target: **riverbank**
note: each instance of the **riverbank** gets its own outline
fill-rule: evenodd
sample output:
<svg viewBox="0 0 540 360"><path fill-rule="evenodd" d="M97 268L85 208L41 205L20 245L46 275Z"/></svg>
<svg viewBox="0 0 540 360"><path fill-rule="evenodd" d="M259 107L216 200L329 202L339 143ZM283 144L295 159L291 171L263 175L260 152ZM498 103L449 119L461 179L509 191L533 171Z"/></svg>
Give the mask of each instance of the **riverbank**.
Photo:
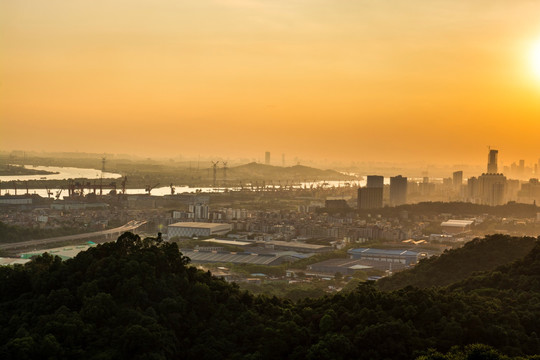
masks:
<svg viewBox="0 0 540 360"><path fill-rule="evenodd" d="M58 172L48 171L46 170L29 168L22 165L11 165L7 164L6 167L0 168L0 176L13 176L44 175L49 175L58 174Z"/></svg>

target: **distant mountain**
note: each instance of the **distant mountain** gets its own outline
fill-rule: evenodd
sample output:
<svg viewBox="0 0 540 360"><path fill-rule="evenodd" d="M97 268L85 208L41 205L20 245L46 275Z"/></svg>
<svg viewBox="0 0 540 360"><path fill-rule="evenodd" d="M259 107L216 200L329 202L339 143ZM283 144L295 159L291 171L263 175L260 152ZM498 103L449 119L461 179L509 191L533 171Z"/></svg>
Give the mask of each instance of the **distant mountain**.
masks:
<svg viewBox="0 0 540 360"><path fill-rule="evenodd" d="M382 279L377 282L377 286L383 290L394 290L408 286L423 288L438 286L446 286L465 279L475 272L492 270L501 265L507 264L524 257L535 245L537 239L530 237L515 237L497 234L471 240L461 248L445 251L442 255L423 260L413 268Z"/></svg>
<svg viewBox="0 0 540 360"><path fill-rule="evenodd" d="M291 180L298 181L329 180L352 180L354 177L346 175L334 170L323 170L301 165L297 165L289 167L283 167L268 165L253 162L247 164L229 168L226 176L230 179L252 180L283 181Z"/></svg>

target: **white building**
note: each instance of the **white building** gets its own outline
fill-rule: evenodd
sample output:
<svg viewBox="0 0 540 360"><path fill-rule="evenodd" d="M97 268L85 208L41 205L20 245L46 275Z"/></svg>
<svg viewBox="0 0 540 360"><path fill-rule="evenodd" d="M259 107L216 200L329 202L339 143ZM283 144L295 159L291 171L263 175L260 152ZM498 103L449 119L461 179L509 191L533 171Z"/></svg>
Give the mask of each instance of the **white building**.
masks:
<svg viewBox="0 0 540 360"><path fill-rule="evenodd" d="M207 236L218 235L223 235L232 230L232 226L230 224L218 223L185 222L177 222L179 223L170 224L168 227L168 238L177 237Z"/></svg>

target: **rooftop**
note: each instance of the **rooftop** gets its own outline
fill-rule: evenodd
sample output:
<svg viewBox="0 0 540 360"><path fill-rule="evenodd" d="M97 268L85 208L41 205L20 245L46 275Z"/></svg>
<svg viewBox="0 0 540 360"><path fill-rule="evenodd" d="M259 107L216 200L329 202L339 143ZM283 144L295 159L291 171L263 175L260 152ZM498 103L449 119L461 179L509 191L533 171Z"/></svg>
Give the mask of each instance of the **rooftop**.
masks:
<svg viewBox="0 0 540 360"><path fill-rule="evenodd" d="M210 239L206 239L208 240L203 240L204 242L208 242L220 244L230 245L243 246L252 245L252 243L250 242L238 241L230 240Z"/></svg>
<svg viewBox="0 0 540 360"><path fill-rule="evenodd" d="M330 245L325 245L309 244L301 242L297 242L277 241L269 241L264 243L277 246L292 247L307 249L312 250L314 250L321 249L330 247L328 246Z"/></svg>
<svg viewBox="0 0 540 360"><path fill-rule="evenodd" d="M444 222L442 222L441 225L442 226L461 227L464 227L472 225L475 222L472 220L449 220Z"/></svg>
<svg viewBox="0 0 540 360"><path fill-rule="evenodd" d="M362 248L358 248L354 249L347 250L349 254L363 254L376 255L397 256L417 256L420 254L417 252L408 250L400 249L382 249Z"/></svg>
<svg viewBox="0 0 540 360"><path fill-rule="evenodd" d="M213 228L220 226L226 225L228 226L230 224L220 223L215 223L195 222L178 222L176 223L171 224L168 226L177 227L200 228L212 229Z"/></svg>

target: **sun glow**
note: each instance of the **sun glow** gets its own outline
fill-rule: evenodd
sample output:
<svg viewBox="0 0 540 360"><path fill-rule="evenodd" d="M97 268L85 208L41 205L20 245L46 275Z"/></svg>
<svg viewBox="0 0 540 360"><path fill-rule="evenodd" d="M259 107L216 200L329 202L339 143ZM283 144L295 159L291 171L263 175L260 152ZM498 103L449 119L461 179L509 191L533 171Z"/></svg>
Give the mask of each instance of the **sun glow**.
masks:
<svg viewBox="0 0 540 360"><path fill-rule="evenodd" d="M535 45L534 43L531 53L531 64L533 72L535 76L536 77L540 79L540 41L538 41Z"/></svg>

